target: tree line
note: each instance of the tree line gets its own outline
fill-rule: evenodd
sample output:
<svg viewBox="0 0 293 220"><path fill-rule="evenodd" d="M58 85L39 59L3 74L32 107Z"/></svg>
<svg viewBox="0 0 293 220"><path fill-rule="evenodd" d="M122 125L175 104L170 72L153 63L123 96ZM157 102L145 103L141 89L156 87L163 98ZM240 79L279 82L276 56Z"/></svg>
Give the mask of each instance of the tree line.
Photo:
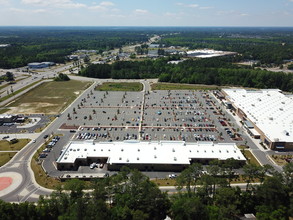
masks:
<svg viewBox="0 0 293 220"><path fill-rule="evenodd" d="M160 82L180 83L199 84L226 86L239 86L255 88L277 88L286 91L293 91L293 75L280 72L272 72L251 67L245 67L233 64L234 60L234 57L226 57L203 59L187 60L178 64L168 64L168 61L178 59L179 55L175 56L171 56L154 60L149 59L140 61L119 61L112 64L94 64L82 69L78 75L96 78L132 79L159 78Z"/></svg>
<svg viewBox="0 0 293 220"><path fill-rule="evenodd" d="M67 61L66 56L77 50L85 49L86 50L95 50L99 53L112 49L121 47L125 45L144 42L148 40L147 33L135 30L117 30L89 27L82 28L74 27L70 28L46 27L25 27L21 28L3 27L0 29L1 35L0 40L0 44L11 44L7 47L0 48L0 68L15 68L25 66L31 62L41 62L48 61L58 63L63 63Z"/></svg>
<svg viewBox="0 0 293 220"><path fill-rule="evenodd" d="M253 60L259 60L261 64L271 64L280 65L286 60L292 59L293 55L293 31L289 28L279 29L269 28L261 30L257 28L224 28L226 29L205 30L191 29L187 31L182 31L176 34L164 35L159 43L165 45L166 47L171 46L178 46L187 47L190 49L196 49L209 48L217 50L231 51L240 53L239 61L244 59Z"/></svg>
<svg viewBox="0 0 293 220"><path fill-rule="evenodd" d="M236 177L232 172L235 164L232 159L224 163L212 162L204 174L202 164L194 164L182 172L176 179L177 193L170 195L160 190L157 185L139 171L124 167L117 175L93 181L86 186L85 182L76 179L68 181L63 187L59 186L49 197L41 197L37 203L27 203L13 204L0 201L0 216L1 220L12 219L106 219L123 219L156 220L164 219L168 216L175 220L196 219L211 220L224 219L237 219L245 213L254 213L258 219L264 220L287 219L293 216L293 163L285 165L283 174L274 172L270 166L260 167L253 165L244 165L243 170L243 176L247 184L246 190L242 190L238 187L232 187L230 183ZM251 184L255 179L261 183L257 185ZM92 190L86 190L89 186ZM270 176L265 175L270 172Z"/></svg>

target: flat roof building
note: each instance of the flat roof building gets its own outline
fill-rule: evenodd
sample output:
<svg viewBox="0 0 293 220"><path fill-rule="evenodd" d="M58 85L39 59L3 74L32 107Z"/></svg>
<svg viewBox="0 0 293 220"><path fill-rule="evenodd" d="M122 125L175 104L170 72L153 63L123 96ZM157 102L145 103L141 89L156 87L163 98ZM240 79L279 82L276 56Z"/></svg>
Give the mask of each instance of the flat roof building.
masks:
<svg viewBox="0 0 293 220"><path fill-rule="evenodd" d="M231 102L238 116L244 121L246 120L252 123L249 125L254 127L254 128L260 135L262 142L272 149L293 149L293 100L292 96L283 95L280 90L276 89L253 90L237 89L224 89L222 90L225 95L226 100Z"/></svg>
<svg viewBox="0 0 293 220"><path fill-rule="evenodd" d="M141 170L174 171L181 171L193 162L201 162L206 163L212 160L225 160L232 157L242 163L246 161L245 157L237 147L235 143L221 143L205 142L187 143L183 141L171 141L149 142L130 141L118 142L100 142L96 143L92 141L85 141L81 142L75 141L76 142L71 142L65 147L57 161L57 168L60 170L74 170L83 165L88 165L94 162L107 164L108 170L118 170L124 165Z"/></svg>
<svg viewBox="0 0 293 220"><path fill-rule="evenodd" d="M33 62L35 63L30 63L29 62L28 67L32 69L36 69L47 68L47 67L55 65L55 63L53 62L44 62L38 63L40 62Z"/></svg>

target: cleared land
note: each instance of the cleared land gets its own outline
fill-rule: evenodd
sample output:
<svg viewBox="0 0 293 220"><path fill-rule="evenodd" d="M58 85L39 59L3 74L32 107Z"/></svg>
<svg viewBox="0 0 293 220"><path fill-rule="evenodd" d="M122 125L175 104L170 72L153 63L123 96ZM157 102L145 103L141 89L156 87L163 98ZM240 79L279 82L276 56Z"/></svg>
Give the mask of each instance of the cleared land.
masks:
<svg viewBox="0 0 293 220"><path fill-rule="evenodd" d="M151 85L152 90L217 90L222 88L220 86L206 85L181 84L173 83L156 83Z"/></svg>
<svg viewBox="0 0 293 220"><path fill-rule="evenodd" d="M84 90L90 85L88 82L81 82L73 80L63 82L57 82L53 81L44 83L28 92L15 100L15 101L11 103L6 107L10 108L9 114L24 113L22 114L34 113L53 114L57 114L63 110L67 106Z"/></svg>
<svg viewBox="0 0 293 220"><path fill-rule="evenodd" d="M95 90L102 91L142 91L143 87L144 86L140 83L136 82L128 82L116 83L106 82L108 83L103 83L103 84L96 87Z"/></svg>
<svg viewBox="0 0 293 220"><path fill-rule="evenodd" d="M9 141L5 140L1 140L0 143L0 151L18 151L22 149L28 142L29 144L30 139L18 139L18 142L14 144L11 144Z"/></svg>

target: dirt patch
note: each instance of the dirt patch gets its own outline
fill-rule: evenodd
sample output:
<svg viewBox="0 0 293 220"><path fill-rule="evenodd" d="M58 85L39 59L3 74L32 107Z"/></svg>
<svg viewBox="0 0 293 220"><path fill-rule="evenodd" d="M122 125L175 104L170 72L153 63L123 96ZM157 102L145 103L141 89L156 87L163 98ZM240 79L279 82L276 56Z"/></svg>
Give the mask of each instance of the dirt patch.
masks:
<svg viewBox="0 0 293 220"><path fill-rule="evenodd" d="M48 103L40 102L42 103L35 102L33 103L22 103L20 106L16 107L10 107L10 110L6 113L11 114L58 114L59 109L60 107L56 104Z"/></svg>

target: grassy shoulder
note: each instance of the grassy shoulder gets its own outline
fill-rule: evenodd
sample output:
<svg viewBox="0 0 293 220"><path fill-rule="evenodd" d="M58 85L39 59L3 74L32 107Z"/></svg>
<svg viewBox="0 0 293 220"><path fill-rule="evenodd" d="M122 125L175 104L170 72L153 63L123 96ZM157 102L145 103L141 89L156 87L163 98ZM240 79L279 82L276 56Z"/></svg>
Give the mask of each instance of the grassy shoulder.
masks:
<svg viewBox="0 0 293 220"><path fill-rule="evenodd" d="M187 84L171 83L156 83L151 85L152 90L218 90L222 88L220 86L206 85L202 85L194 84L196 85L191 84Z"/></svg>
<svg viewBox="0 0 293 220"><path fill-rule="evenodd" d="M242 152L246 158L249 164L253 164L257 166L261 166L261 165L254 156L251 152L252 151L247 150L243 150Z"/></svg>
<svg viewBox="0 0 293 220"><path fill-rule="evenodd" d="M1 140L0 143L0 151L18 151L20 150L29 143L30 139L18 139L18 142L13 144L6 140Z"/></svg>
<svg viewBox="0 0 293 220"><path fill-rule="evenodd" d="M10 107L14 109L18 112L42 113L47 114L57 114L67 107L71 103L72 103L77 96L84 90L90 86L91 84L87 82L81 82L73 80L68 81L62 81L58 82L54 81L50 82L46 82L39 86L29 91L24 95L18 98L14 102L7 106L8 108Z"/></svg>
<svg viewBox="0 0 293 220"><path fill-rule="evenodd" d="M9 108L1 108L0 110L0 114L6 113L6 112L10 110Z"/></svg>
<svg viewBox="0 0 293 220"><path fill-rule="evenodd" d="M117 83L113 82L107 82L100 85L98 85L95 89L95 90L102 91L142 91L143 87L143 85L141 83L137 82L121 82Z"/></svg>
<svg viewBox="0 0 293 220"><path fill-rule="evenodd" d="M10 95L8 95L4 97L0 98L0 102L2 102L18 94L31 87L42 81L43 80L39 80L39 81L33 83L29 85L24 87L21 89L9 94Z"/></svg>
<svg viewBox="0 0 293 220"><path fill-rule="evenodd" d="M13 157L17 152L1 152L0 155L0 167L2 166L12 159Z"/></svg>

